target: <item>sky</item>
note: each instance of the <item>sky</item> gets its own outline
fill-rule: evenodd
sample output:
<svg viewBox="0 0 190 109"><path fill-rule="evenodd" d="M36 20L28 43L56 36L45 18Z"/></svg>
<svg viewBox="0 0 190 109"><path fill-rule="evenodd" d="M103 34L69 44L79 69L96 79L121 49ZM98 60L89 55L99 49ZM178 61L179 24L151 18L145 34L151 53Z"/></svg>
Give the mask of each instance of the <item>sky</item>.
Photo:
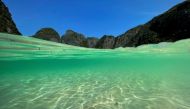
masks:
<svg viewBox="0 0 190 109"><path fill-rule="evenodd" d="M183 1L184 0L1 0L6 4L9 9L16 24L19 30L22 34L26 36L30 36L36 33L40 29L45 27L49 27L53 28L62 36L66 30L71 29L75 31L83 34L89 37L101 37L106 34L107 35L112 35L116 36L121 34L134 27L147 22L156 16L166 11L175 5Z"/></svg>

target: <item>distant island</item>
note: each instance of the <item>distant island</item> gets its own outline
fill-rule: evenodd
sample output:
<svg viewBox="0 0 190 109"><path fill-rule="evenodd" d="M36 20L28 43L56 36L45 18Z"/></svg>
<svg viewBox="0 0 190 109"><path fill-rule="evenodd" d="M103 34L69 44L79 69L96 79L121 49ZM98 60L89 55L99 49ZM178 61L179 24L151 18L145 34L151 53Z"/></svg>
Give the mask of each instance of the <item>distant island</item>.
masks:
<svg viewBox="0 0 190 109"><path fill-rule="evenodd" d="M120 47L136 47L140 45L147 44L155 44L161 42L174 42L183 39L190 38L190 3L189 1L185 1L173 7L169 10L161 15L157 16L150 21L144 24L131 29L124 33L118 36L114 36L106 35L99 39L94 37L88 37L80 33L76 32L72 30L67 30L64 35L60 36L53 28L43 28L35 33L32 37L33 37L50 41L72 45L90 48L111 49L117 48ZM0 32L5 33L20 35L21 35L14 22L9 11L9 10L1 0L0 3Z"/></svg>

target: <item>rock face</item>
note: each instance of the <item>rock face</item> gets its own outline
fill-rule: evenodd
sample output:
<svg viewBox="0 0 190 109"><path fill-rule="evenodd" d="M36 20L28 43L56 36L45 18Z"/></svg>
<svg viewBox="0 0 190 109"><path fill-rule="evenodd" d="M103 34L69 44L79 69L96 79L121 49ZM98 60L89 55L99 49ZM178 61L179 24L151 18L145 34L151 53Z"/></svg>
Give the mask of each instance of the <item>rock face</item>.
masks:
<svg viewBox="0 0 190 109"><path fill-rule="evenodd" d="M115 41L115 37L113 36L104 35L98 42L96 46L96 48L110 49L114 48Z"/></svg>
<svg viewBox="0 0 190 109"><path fill-rule="evenodd" d="M97 43L99 39L94 37L89 37L85 40L87 41L87 47L91 48L95 48Z"/></svg>
<svg viewBox="0 0 190 109"><path fill-rule="evenodd" d="M2 1L0 0L0 32L12 34L21 35L21 34L18 30L15 24L12 19L12 17L8 9Z"/></svg>
<svg viewBox="0 0 190 109"><path fill-rule="evenodd" d="M36 33L33 37L45 40L50 41L56 42L60 42L61 41L60 38L59 34L53 29L51 28L43 28L37 32Z"/></svg>
<svg viewBox="0 0 190 109"><path fill-rule="evenodd" d="M149 29L146 25L142 25L138 26L132 29L121 35L116 38L115 48L120 47L135 47L143 44L152 43L158 43L160 41L158 37L157 33L154 32L150 30Z"/></svg>
<svg viewBox="0 0 190 109"><path fill-rule="evenodd" d="M71 30L67 30L65 34L66 35L63 35L61 39L62 40L62 44L63 43L76 46L88 47L85 36L82 34L75 32Z"/></svg>
<svg viewBox="0 0 190 109"><path fill-rule="evenodd" d="M62 40L62 44L63 43L76 46L86 47L91 48L95 48L96 45L98 41L98 38L92 37L90 37L86 38L83 34L75 32L76 31L71 30L67 30L65 34L63 35L61 39Z"/></svg>
<svg viewBox="0 0 190 109"><path fill-rule="evenodd" d="M135 47L144 44L149 44L156 43L164 41L171 42L176 41L182 39L190 38L190 2L188 1L186 1L172 8L168 11L154 18L146 24L138 26L132 29L121 35L116 38L115 48L120 47Z"/></svg>
<svg viewBox="0 0 190 109"><path fill-rule="evenodd" d="M168 11L161 15L156 17L152 20L145 25L148 25L149 27L149 29L157 33L160 39L160 41L176 41L181 39L190 38L190 1L186 1L172 8Z"/></svg>

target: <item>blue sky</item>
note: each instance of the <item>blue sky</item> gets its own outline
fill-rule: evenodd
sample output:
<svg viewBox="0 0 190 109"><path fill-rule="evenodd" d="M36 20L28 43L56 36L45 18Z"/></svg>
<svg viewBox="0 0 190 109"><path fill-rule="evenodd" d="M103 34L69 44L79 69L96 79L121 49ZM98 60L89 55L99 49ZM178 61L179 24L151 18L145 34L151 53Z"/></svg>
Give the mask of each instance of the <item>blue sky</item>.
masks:
<svg viewBox="0 0 190 109"><path fill-rule="evenodd" d="M9 9L16 24L22 34L28 36L35 34L35 32L41 28L46 27L51 27L55 29L62 36L66 30L69 29L82 33L87 36L93 36L100 37L106 34L109 35L118 35L125 32L127 30L140 24L143 24L150 20L155 16L159 15L173 6L183 1L184 0L3 0L5 4L9 7Z"/></svg>

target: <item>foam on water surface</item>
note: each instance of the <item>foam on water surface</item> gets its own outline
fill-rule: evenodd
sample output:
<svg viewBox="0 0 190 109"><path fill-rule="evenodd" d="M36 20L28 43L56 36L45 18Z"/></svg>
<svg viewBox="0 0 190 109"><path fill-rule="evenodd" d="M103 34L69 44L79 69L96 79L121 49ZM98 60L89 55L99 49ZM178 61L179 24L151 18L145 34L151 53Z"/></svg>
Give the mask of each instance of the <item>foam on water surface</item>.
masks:
<svg viewBox="0 0 190 109"><path fill-rule="evenodd" d="M190 59L190 39L183 40L173 43L164 43L149 45L145 45L135 48L120 48L113 50L105 50L84 48L50 42L33 38L4 34L0 33L0 90L0 109L190 109Z"/></svg>

